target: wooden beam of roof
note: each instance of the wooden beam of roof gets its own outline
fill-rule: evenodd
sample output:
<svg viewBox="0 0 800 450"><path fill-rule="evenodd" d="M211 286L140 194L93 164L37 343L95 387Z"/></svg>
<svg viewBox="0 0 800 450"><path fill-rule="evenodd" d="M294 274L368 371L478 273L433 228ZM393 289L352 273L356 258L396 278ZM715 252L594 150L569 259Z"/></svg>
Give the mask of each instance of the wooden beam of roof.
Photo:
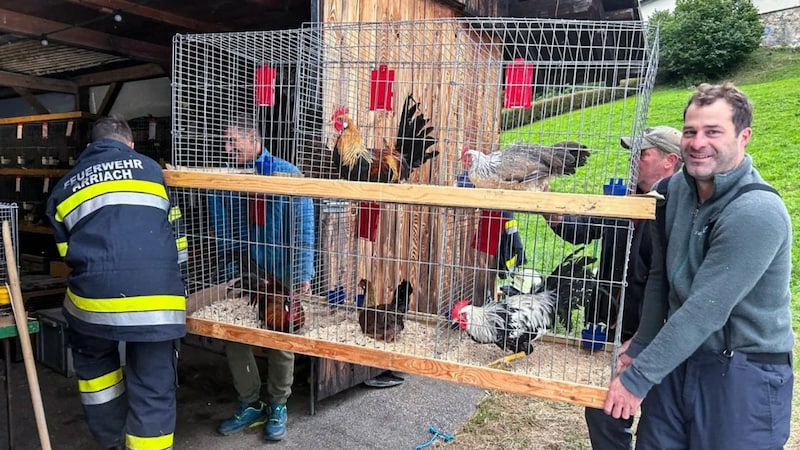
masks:
<svg viewBox="0 0 800 450"><path fill-rule="evenodd" d="M50 112L47 108L38 101L29 89L25 88L17 87L13 87L14 91L21 97L23 97L34 110L35 110L37 114L49 114Z"/></svg>
<svg viewBox="0 0 800 450"><path fill-rule="evenodd" d="M105 12L119 11L123 14L131 14L151 20L191 30L202 32L221 32L230 31L232 30L219 24L205 22L144 5L140 5L134 2L125 0L67 0L71 3L89 7Z"/></svg>
<svg viewBox="0 0 800 450"><path fill-rule="evenodd" d="M0 71L0 86L4 86L24 88L55 92L61 92L73 94L77 94L78 90L78 84L71 81L24 75L5 71Z"/></svg>
<svg viewBox="0 0 800 450"><path fill-rule="evenodd" d="M18 13L0 8L0 31L38 37L44 35L54 41L99 51L110 52L138 60L158 63L168 68L171 63L171 48L169 47L117 36L53 21Z"/></svg>
<svg viewBox="0 0 800 450"><path fill-rule="evenodd" d="M73 78L74 83L78 86L93 86L109 84L113 82L142 80L167 75L162 67L156 64L144 64L131 67L100 72L78 76Z"/></svg>

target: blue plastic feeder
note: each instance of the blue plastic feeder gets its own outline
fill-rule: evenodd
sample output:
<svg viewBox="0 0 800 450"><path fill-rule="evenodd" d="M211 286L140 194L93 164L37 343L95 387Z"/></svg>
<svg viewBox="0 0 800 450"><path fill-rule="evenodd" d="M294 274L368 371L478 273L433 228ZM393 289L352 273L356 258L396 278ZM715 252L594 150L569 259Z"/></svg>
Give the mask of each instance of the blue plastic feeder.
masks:
<svg viewBox="0 0 800 450"><path fill-rule="evenodd" d="M347 296L343 286L337 286L336 288L327 292L327 301L330 306L335 306L343 304L345 301Z"/></svg>
<svg viewBox="0 0 800 450"><path fill-rule="evenodd" d="M623 196L627 194L627 186L623 178L611 178L609 184L603 186L603 191L604 195L608 195Z"/></svg>
<svg viewBox="0 0 800 450"><path fill-rule="evenodd" d="M582 342L582 346L587 349L598 350L603 348L605 344L607 336L605 330L605 325L590 323L581 331Z"/></svg>

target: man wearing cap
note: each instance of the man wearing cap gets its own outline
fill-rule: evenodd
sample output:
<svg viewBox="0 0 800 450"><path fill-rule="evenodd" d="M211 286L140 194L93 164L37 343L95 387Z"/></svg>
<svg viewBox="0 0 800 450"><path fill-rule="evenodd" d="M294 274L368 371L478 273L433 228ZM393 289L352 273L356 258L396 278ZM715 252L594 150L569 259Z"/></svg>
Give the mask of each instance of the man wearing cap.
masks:
<svg viewBox="0 0 800 450"><path fill-rule="evenodd" d="M586 323L601 323L610 324L606 333L608 340L613 340L616 326L622 325L621 336L625 347L639 326L640 308L649 271L652 248L649 222L634 221L634 230L631 242L622 324L616 323L624 273L628 234L628 220L592 218L583 216L569 216L551 215L546 217L549 225L563 239L574 244L585 244L602 237L599 273L599 282L609 288L595 299L588 299L585 303L584 319ZM657 181L676 172L681 168L680 148L681 132L665 125L646 129L640 137L622 137L619 144L626 149L641 149L638 160L637 194L649 192ZM604 413L602 409L586 408L585 416L593 449L602 450L630 450L632 446L632 428L633 417L626 419L616 419ZM635 153L631 163L636 163Z"/></svg>

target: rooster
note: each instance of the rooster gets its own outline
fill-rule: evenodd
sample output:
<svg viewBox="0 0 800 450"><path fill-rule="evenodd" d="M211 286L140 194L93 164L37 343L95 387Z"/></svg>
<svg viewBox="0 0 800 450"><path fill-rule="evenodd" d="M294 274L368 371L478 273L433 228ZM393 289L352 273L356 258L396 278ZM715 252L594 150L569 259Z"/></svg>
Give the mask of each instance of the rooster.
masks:
<svg viewBox="0 0 800 450"><path fill-rule="evenodd" d="M392 302L388 304L379 304L372 283L365 279L359 281L359 286L364 294L364 309L359 311L359 325L364 334L374 339L392 343L404 328L404 319L407 312L413 288L410 282L404 279L393 292Z"/></svg>
<svg viewBox="0 0 800 450"><path fill-rule="evenodd" d="M503 301L491 301L480 307L471 305L469 300L461 300L454 305L451 317L476 343L487 344L493 343L502 349L516 353L521 352L527 355L533 350L533 342L545 334L550 326L554 300L553 296L549 291L545 290L537 293L516 295L507 298Z"/></svg>
<svg viewBox="0 0 800 450"><path fill-rule="evenodd" d="M433 127L419 110L419 105L410 93L404 104L395 141L391 143L385 140L383 148L377 149L369 149L363 144L354 120L348 116L350 110L346 107L339 107L334 111L331 120L335 130L340 133L334 145L333 156L333 163L339 170L341 177L352 181L363 181L396 183L408 179L412 171L439 154L439 151L427 151L438 141L432 135Z"/></svg>
<svg viewBox="0 0 800 450"><path fill-rule="evenodd" d="M470 181L477 187L482 188L520 190L545 191L549 190L549 179L554 176L574 174L576 169L584 165L590 153L587 147L576 142L564 141L549 147L518 142L505 149L487 154L465 147L461 154L461 160L467 170Z"/></svg>
<svg viewBox="0 0 800 450"><path fill-rule="evenodd" d="M270 274L260 275L250 272L244 274L231 288L249 294L250 305L256 307L259 320L270 330L284 332L296 332L305 324L305 316L302 304L292 291L286 288L274 277Z"/></svg>

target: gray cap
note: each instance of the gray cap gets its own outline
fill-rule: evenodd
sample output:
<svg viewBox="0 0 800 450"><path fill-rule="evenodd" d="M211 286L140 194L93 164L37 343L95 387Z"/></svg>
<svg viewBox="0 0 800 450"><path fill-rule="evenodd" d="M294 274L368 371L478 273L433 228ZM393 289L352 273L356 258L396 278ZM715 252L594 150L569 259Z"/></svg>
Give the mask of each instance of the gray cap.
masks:
<svg viewBox="0 0 800 450"><path fill-rule="evenodd" d="M642 143L641 148L643 149L655 147L667 153L674 153L680 155L680 144L682 133L677 129L667 126L656 126L658 127L647 128L642 136ZM622 137L620 143L625 149L631 149L634 137Z"/></svg>

